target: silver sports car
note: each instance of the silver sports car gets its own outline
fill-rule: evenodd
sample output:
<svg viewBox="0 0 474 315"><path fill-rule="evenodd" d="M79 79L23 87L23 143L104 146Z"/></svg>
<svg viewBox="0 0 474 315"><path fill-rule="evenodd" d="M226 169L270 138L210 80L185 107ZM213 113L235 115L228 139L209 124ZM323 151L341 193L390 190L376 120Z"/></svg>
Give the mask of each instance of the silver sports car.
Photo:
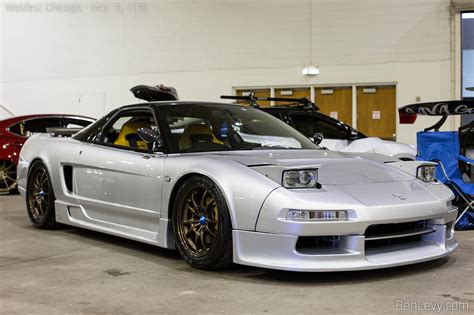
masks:
<svg viewBox="0 0 474 315"><path fill-rule="evenodd" d="M71 138L37 135L30 138L22 148L18 170L18 188L26 200L27 212L33 224L39 228L50 228L59 223L90 229L171 249L175 247L190 265L204 269L222 268L232 263L295 271L328 271L382 268L421 262L446 256L458 247L452 227L458 211L451 203L453 192L434 179L435 163L394 161L382 156L346 154L322 149L282 121L256 109L216 103L166 101L134 105L118 108Z"/></svg>

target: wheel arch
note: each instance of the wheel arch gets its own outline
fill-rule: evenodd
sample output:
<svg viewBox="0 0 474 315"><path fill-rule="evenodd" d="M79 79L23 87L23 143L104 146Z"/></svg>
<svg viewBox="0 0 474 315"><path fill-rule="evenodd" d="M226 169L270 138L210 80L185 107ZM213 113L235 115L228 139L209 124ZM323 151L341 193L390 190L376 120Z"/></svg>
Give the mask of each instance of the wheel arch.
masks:
<svg viewBox="0 0 474 315"><path fill-rule="evenodd" d="M185 174L178 179L173 186L169 199L167 215L167 219L171 220L173 212L174 203L176 202L176 197L180 187L181 187L183 183L187 181L190 178L196 176L204 176L209 178L209 177L204 174L196 172L192 172ZM214 180L210 178L214 183L215 182Z"/></svg>
<svg viewBox="0 0 474 315"><path fill-rule="evenodd" d="M231 222L234 229L254 230L258 214L265 199L271 191L280 185L247 165L218 156L207 157L205 156L185 156L176 158L168 158L165 166L165 170L164 174L172 178L169 182L163 180L162 194L163 198L161 219L169 223L172 216L173 205L176 194L182 183L191 177L197 175L207 177L218 187L227 206L231 218Z"/></svg>

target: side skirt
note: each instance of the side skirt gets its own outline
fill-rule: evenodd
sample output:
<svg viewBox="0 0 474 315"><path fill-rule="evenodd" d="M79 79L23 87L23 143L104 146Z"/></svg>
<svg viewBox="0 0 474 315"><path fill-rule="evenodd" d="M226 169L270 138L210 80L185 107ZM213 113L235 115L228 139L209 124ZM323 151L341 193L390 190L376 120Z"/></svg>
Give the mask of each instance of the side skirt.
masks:
<svg viewBox="0 0 474 315"><path fill-rule="evenodd" d="M88 217L83 209L80 205L71 204L56 200L55 204L56 222L87 229L112 235L129 239L165 248L174 249L175 247L171 237L168 237L170 224L171 224L170 220L160 218L159 223L156 227L158 231L162 231L162 233L148 231L131 227L103 221L96 220Z"/></svg>

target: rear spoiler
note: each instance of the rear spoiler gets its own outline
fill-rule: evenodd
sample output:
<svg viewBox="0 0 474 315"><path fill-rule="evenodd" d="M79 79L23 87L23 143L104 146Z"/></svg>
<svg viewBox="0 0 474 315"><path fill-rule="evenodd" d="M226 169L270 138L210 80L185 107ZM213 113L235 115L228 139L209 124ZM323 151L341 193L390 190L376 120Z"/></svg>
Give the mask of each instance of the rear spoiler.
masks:
<svg viewBox="0 0 474 315"><path fill-rule="evenodd" d="M450 115L457 115L474 114L474 99L466 99L462 100L442 101L437 102L421 103L407 105L398 109L401 124L412 124L416 121L417 115L436 116L442 116L441 120L434 125L424 130L427 131L434 129L434 130L438 130Z"/></svg>
<svg viewBox="0 0 474 315"><path fill-rule="evenodd" d="M320 109L316 104L312 102L307 98L292 98L270 97L256 97L252 92L247 96L241 96L223 95L219 98L223 99L227 99L240 100L244 101L249 102L252 107L260 108L258 101L275 101L288 102L290 106L294 104L303 105L303 109L308 109L316 111Z"/></svg>
<svg viewBox="0 0 474 315"><path fill-rule="evenodd" d="M160 101L169 101L178 100L178 95L176 89L172 87L168 87L161 84L156 86L141 85L133 86L130 90L136 98L144 100L149 102Z"/></svg>

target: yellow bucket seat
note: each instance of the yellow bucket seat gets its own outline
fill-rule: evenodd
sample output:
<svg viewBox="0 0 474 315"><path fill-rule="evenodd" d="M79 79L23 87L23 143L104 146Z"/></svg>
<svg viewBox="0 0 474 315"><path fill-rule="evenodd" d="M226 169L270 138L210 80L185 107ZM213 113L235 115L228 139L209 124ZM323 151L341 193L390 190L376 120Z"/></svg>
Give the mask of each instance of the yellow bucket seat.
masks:
<svg viewBox="0 0 474 315"><path fill-rule="evenodd" d="M180 150L185 150L190 148L196 142L193 136L198 136L202 135L205 136L209 136L213 143L218 144L223 144L223 142L216 138L216 137L209 126L204 124L188 124L185 128L178 145Z"/></svg>
<svg viewBox="0 0 474 315"><path fill-rule="evenodd" d="M118 137L114 143L116 145L124 146L128 147L144 149L148 149L147 143L141 140L137 134L137 130L141 128L150 128L150 123L142 121L129 121L123 125L121 129Z"/></svg>

